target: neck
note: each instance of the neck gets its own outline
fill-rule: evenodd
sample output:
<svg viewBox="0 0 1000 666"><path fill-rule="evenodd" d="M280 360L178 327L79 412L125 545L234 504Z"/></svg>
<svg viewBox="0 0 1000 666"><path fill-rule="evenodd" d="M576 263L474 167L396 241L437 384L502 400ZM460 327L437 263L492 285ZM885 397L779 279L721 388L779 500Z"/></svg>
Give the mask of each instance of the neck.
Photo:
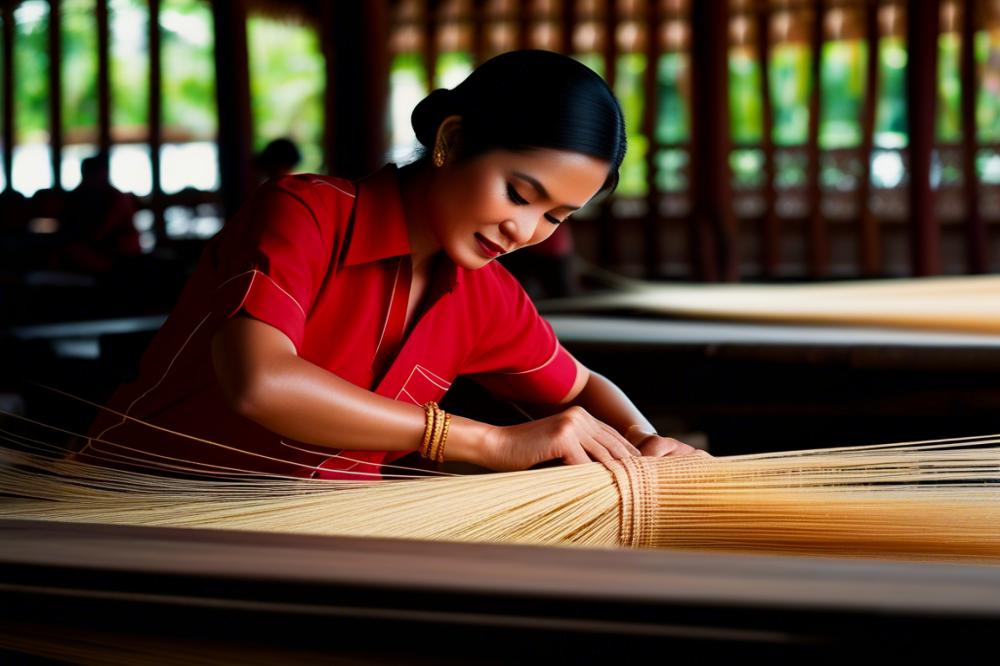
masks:
<svg viewBox="0 0 1000 666"><path fill-rule="evenodd" d="M423 270L430 266L430 261L441 248L439 242L433 235L428 217L429 206L427 194L430 190L434 175L433 169L426 165L415 163L399 168L402 204L406 220L411 251L411 260L414 273Z"/></svg>

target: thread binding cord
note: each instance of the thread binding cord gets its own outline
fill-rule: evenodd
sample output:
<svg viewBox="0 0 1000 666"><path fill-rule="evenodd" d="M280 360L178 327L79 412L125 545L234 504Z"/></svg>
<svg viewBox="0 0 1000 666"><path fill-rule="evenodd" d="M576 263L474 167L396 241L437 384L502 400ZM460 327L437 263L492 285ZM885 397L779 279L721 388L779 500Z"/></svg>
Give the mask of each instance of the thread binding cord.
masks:
<svg viewBox="0 0 1000 666"><path fill-rule="evenodd" d="M619 541L622 546L633 548L649 547L653 545L655 468L640 458L630 457L604 464L612 476L620 497L620 520Z"/></svg>

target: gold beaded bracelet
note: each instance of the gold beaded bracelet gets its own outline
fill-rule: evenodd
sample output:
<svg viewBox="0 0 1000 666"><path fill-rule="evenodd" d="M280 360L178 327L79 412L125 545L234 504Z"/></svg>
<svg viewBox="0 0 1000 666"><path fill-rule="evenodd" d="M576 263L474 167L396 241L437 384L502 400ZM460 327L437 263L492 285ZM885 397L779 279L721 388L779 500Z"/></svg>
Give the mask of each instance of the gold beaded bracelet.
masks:
<svg viewBox="0 0 1000 666"><path fill-rule="evenodd" d="M444 452L449 430L451 418L450 414L444 413L444 426L440 442L438 447L436 461L444 463Z"/></svg>
<svg viewBox="0 0 1000 666"><path fill-rule="evenodd" d="M450 425L451 416L439 408L436 402L430 401L425 404L425 429L419 453L422 457L439 462L444 462L444 449Z"/></svg>
<svg viewBox="0 0 1000 666"><path fill-rule="evenodd" d="M428 459L436 461L441 444L445 418L443 410L440 410L435 404L435 412L434 429L432 439L428 453Z"/></svg>
<svg viewBox="0 0 1000 666"><path fill-rule="evenodd" d="M429 457L429 448L431 444L437 408L436 402L430 401L424 404L425 410L425 428L424 433L419 451L420 455L425 458Z"/></svg>

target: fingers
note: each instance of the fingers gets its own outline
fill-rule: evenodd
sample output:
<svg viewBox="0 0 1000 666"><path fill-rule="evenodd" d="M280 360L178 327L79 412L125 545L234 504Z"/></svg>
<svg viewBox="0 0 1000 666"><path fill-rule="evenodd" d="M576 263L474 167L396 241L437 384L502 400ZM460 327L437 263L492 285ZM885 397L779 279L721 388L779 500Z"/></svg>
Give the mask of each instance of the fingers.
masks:
<svg viewBox="0 0 1000 666"><path fill-rule="evenodd" d="M612 427L602 422L595 419L595 422L611 440L616 447L632 456L638 456L642 455L640 450L625 437ZM616 457L624 457L622 454Z"/></svg>
<svg viewBox="0 0 1000 666"><path fill-rule="evenodd" d="M694 454L702 454L709 457L707 453L681 442L676 439L656 436L647 439L640 447L644 456L661 457L669 456L676 457Z"/></svg>
<svg viewBox="0 0 1000 666"><path fill-rule="evenodd" d="M592 416L583 407L573 406L564 413L573 420L581 435L579 440L586 450L596 459L605 462L605 457L598 454L593 448L594 444L598 445L609 453L612 458L617 459L641 455L640 450L613 428Z"/></svg>
<svg viewBox="0 0 1000 666"><path fill-rule="evenodd" d="M643 426L632 426L625 437L609 425L593 417L582 407L574 406L561 413L554 439L549 442L555 445L549 455L563 460L567 464L580 464L594 460L606 464L614 460L637 456L662 457L679 457L689 455L712 457L705 452L675 439L643 431Z"/></svg>
<svg viewBox="0 0 1000 666"><path fill-rule="evenodd" d="M585 449L582 444L578 443L575 445L571 445L567 447L561 458L565 464L574 465L592 462Z"/></svg>

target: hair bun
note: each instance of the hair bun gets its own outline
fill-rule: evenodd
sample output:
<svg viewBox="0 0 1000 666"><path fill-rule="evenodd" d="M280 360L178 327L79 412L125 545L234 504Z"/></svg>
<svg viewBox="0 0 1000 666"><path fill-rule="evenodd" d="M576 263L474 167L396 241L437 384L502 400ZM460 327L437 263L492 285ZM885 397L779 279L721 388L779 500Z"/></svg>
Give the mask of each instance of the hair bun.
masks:
<svg viewBox="0 0 1000 666"><path fill-rule="evenodd" d="M440 88L434 90L415 107L411 117L411 123L417 138L423 146L430 148L433 146L438 128L442 120L453 112L452 108L454 104L454 95L452 90L445 88Z"/></svg>

